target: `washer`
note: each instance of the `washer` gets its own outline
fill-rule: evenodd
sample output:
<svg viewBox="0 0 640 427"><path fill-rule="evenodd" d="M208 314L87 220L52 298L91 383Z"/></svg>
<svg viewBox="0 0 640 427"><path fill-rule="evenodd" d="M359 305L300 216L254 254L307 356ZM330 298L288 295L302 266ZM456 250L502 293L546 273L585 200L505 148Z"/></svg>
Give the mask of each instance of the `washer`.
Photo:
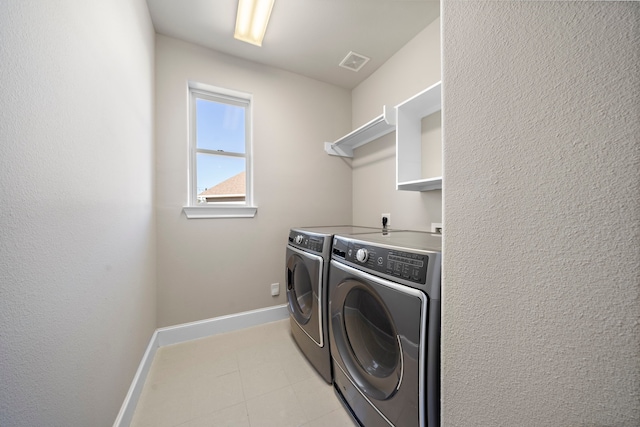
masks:
<svg viewBox="0 0 640 427"><path fill-rule="evenodd" d="M335 391L360 425L368 427L391 426L439 426L440 389L440 300L441 236L429 233L406 231L391 231L386 234L338 235L334 237L329 274L329 331Z"/></svg>
<svg viewBox="0 0 640 427"><path fill-rule="evenodd" d="M299 347L309 361L328 383L332 384L332 375L328 336L327 307L327 277L333 236L338 233L356 235L360 233L371 233L380 230L376 228L345 225L333 226L302 227L290 229L286 251L286 281L287 298L292 334Z"/></svg>

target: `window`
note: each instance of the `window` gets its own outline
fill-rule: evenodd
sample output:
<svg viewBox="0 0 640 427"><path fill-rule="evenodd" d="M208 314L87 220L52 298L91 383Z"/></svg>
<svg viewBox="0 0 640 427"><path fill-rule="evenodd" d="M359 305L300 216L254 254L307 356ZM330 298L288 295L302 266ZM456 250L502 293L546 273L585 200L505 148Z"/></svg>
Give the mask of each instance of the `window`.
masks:
<svg viewBox="0 0 640 427"><path fill-rule="evenodd" d="M251 168L251 95L190 82L189 86L190 110L190 159L189 208L184 208L188 218L254 216L256 209L252 207Z"/></svg>

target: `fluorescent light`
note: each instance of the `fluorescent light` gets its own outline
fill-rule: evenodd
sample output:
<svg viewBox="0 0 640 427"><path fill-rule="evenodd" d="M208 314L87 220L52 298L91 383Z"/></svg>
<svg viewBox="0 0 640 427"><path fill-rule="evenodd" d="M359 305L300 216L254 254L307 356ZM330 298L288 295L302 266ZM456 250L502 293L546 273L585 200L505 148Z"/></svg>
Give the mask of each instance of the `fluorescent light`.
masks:
<svg viewBox="0 0 640 427"><path fill-rule="evenodd" d="M273 6L275 0L238 0L238 7L236 25L234 36L237 39L254 45L261 46Z"/></svg>

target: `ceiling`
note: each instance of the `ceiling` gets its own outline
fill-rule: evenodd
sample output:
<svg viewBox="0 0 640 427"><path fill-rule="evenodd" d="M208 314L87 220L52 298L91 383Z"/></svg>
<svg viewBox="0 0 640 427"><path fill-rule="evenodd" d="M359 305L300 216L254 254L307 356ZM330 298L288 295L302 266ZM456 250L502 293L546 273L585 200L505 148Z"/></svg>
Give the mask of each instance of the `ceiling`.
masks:
<svg viewBox="0 0 640 427"><path fill-rule="evenodd" d="M349 89L355 87L430 23L439 16L439 0L276 0L273 9L262 47L251 45L233 38L238 0L146 0L156 32L241 58L276 67ZM357 72L338 66L350 51L369 57L369 61Z"/></svg>

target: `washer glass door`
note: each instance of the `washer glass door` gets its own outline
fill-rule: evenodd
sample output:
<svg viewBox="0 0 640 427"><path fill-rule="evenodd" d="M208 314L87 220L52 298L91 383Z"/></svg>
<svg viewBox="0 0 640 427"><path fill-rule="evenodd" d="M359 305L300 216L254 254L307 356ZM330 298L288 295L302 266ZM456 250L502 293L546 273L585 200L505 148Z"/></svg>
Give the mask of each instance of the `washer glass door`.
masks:
<svg viewBox="0 0 640 427"><path fill-rule="evenodd" d="M392 374L398 365L400 353L396 338L396 332L384 306L369 292L360 288L354 288L346 297L344 307L344 319L345 333L353 354L360 367L369 374L378 377L385 378Z"/></svg>
<svg viewBox="0 0 640 427"><path fill-rule="evenodd" d="M403 369L402 347L391 315L386 305L374 289L359 281L352 279L342 282L336 289L337 295L332 296L332 302L336 302L341 309L341 322L332 322L332 328L342 361L352 378L364 393L378 400L384 400L392 396L397 390L402 379Z"/></svg>

